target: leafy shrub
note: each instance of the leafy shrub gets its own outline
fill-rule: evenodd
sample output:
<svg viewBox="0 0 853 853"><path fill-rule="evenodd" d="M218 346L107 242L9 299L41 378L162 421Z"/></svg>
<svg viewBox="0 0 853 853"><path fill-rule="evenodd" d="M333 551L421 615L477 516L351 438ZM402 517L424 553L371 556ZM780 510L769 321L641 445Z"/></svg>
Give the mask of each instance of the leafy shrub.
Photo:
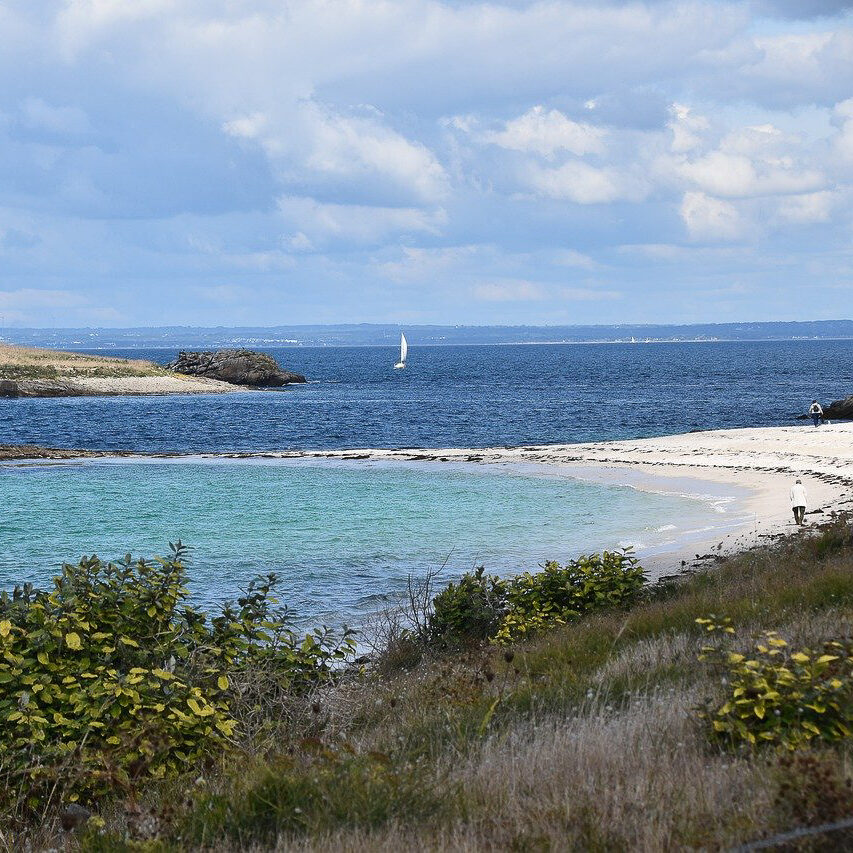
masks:
<svg viewBox="0 0 853 853"><path fill-rule="evenodd" d="M645 572L636 557L626 550L583 556L562 566L554 561L547 562L541 572L525 573L514 578L507 585L507 611L495 636L496 641L502 643L517 641L550 626L566 623L594 610L627 603L634 599L645 583Z"/></svg>
<svg viewBox="0 0 853 853"><path fill-rule="evenodd" d="M461 646L487 640L495 636L500 626L504 614L507 591L507 583L494 576L486 576L482 566L473 571L465 573L456 584L451 583L433 599L433 608L428 627L430 643L437 645Z"/></svg>
<svg viewBox="0 0 853 853"><path fill-rule="evenodd" d="M232 709L238 697L232 682L263 662L283 689L298 690L331 676L334 664L352 649L349 633L336 646L323 631L300 640L272 610L272 574L211 620L186 603L185 547L178 541L170 558L104 563L95 556L64 567L51 592L35 591L30 584L0 596L0 717L5 735L0 742L0 772L6 777L5 794L0 789L0 799L22 790L26 808L35 809L56 793L69 799L94 798L108 791L125 790L146 779L170 777L230 745L237 723Z"/></svg>
<svg viewBox="0 0 853 853"><path fill-rule="evenodd" d="M733 745L771 743L794 749L806 746L815 739L827 742L853 737L853 641L849 639L826 641L821 651L806 649L791 653L786 642L775 632L765 632L763 639L757 643L752 657L727 649L725 645L704 648L701 658L717 662L726 671L729 696L720 708L705 707L700 713L711 725L710 733L713 739ZM708 630L720 629L720 625L715 620L699 619ZM731 634L731 627L727 626L723 630Z"/></svg>
<svg viewBox="0 0 853 853"><path fill-rule="evenodd" d="M452 583L435 598L429 624L430 643L457 646L491 639L502 644L520 640L546 628L565 623L598 609L627 603L634 599L645 583L645 572L629 549L584 556L563 566L554 561L548 561L540 572L521 574L507 581L485 575L483 567L464 575L456 585Z"/></svg>

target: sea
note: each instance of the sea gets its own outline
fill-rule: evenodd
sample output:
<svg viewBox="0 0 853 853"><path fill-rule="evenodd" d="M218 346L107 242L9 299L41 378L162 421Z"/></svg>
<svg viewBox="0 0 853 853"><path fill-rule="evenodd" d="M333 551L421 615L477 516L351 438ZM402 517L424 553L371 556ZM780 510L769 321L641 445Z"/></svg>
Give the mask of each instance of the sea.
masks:
<svg viewBox="0 0 853 853"><path fill-rule="evenodd" d="M705 429L796 424L814 397L825 403L853 392L853 341L799 341L772 342L446 346L410 347L407 369L395 371L396 347L295 347L267 350L284 367L307 375L309 382L279 390L218 395L0 400L0 442L182 455L178 458L106 459L0 465L0 590L27 581L44 586L63 563L95 552L104 559L162 554L178 539L191 546L190 589L195 598L210 605L236 597L254 576L274 571L280 578L280 596L300 625L360 623L404 592L408 580L438 569L447 581L480 564L499 575L534 570L546 560L564 560L603 549L630 546L650 556L716 527L736 523L737 490L721 488L657 494L620 485L585 482L544 466L330 459L204 458L199 454L373 448L505 447L646 437ZM108 353L167 363L175 350L137 350Z"/></svg>

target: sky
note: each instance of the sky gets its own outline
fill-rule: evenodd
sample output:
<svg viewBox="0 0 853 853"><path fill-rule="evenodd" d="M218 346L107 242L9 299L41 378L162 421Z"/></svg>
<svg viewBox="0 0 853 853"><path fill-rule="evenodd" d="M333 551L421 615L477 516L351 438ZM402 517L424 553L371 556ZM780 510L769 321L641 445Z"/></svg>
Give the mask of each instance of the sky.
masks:
<svg viewBox="0 0 853 853"><path fill-rule="evenodd" d="M853 318L853 4L828 0L489 2L384 0L0 0L0 326L274 325L299 323L580 324Z"/></svg>

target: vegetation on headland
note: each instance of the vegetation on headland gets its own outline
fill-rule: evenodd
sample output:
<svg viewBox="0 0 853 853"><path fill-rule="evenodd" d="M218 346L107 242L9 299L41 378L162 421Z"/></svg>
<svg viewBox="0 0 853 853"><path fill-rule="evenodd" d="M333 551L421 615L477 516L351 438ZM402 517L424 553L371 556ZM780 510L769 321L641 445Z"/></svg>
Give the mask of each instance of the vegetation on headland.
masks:
<svg viewBox="0 0 853 853"><path fill-rule="evenodd" d="M302 641L263 604L273 591L267 586L252 591L248 624L234 609L209 621L185 614L182 596L171 595L163 642L139 596L183 586L179 555L161 563L67 567L51 596L22 591L3 603L0 634L18 644L2 666L37 678L14 691L2 684L4 722L24 689L33 703L47 689L54 704L60 690L85 692L82 710L90 714L104 694L83 684L85 672L102 665L116 695L103 719L119 721L115 735L95 732L111 762L74 761L87 747L78 728L64 741L78 745L51 765L33 737L30 763L21 762L8 738L0 760L6 783L0 838L11 850L28 834L33 848L58 842L58 816L75 792L99 819L74 834L82 850L394 849L627 850L722 849L788 829L830 822L853 814L850 725L851 691L850 635L853 624L853 526L845 517L797 537L750 551L690 576L638 589L630 577L638 568L630 556L590 559L529 575L521 588L532 588L556 616L509 643L494 642L512 608L499 580L473 572L434 606L430 591L413 584L407 614L383 622L385 645L371 665L334 668L347 648L336 641L306 660ZM206 749L193 733L214 718L225 724ZM85 613L76 589L102 588L96 578L107 579L105 591ZM838 849L846 837L836 834L803 841L807 849ZM44 715L45 740L79 724ZM112 735L142 755L128 764L110 751ZM165 756L186 736L183 759L159 774ZM456 631L465 612L479 615L475 635ZM604 595L579 608L577 592L588 584ZM279 646L256 633L285 632ZM100 767L116 771L105 792ZM147 714L149 700L165 712ZM627 594L608 597L627 582ZM94 627L110 617L107 632Z"/></svg>
<svg viewBox="0 0 853 853"><path fill-rule="evenodd" d="M0 379L17 381L38 379L45 380L92 378L114 378L173 375L150 361L129 359L107 356L95 356L87 354L4 344L0 343Z"/></svg>

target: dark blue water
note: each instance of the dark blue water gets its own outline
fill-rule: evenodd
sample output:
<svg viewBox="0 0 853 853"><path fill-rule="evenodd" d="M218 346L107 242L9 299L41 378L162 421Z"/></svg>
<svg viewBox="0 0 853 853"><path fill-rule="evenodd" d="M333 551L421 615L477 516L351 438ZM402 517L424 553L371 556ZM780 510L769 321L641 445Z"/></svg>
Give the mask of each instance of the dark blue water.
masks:
<svg viewBox="0 0 853 853"><path fill-rule="evenodd" d="M644 437L700 429L788 424L816 397L824 403L853 393L853 341L756 342L599 345L459 346L410 348L408 369L394 371L397 348L297 348L269 350L284 367L306 374L312 382L278 391L201 396L0 400L0 443L36 443L55 446L165 452L243 451L372 447L477 447ZM139 350L117 353L164 362L174 357L174 350Z"/></svg>

